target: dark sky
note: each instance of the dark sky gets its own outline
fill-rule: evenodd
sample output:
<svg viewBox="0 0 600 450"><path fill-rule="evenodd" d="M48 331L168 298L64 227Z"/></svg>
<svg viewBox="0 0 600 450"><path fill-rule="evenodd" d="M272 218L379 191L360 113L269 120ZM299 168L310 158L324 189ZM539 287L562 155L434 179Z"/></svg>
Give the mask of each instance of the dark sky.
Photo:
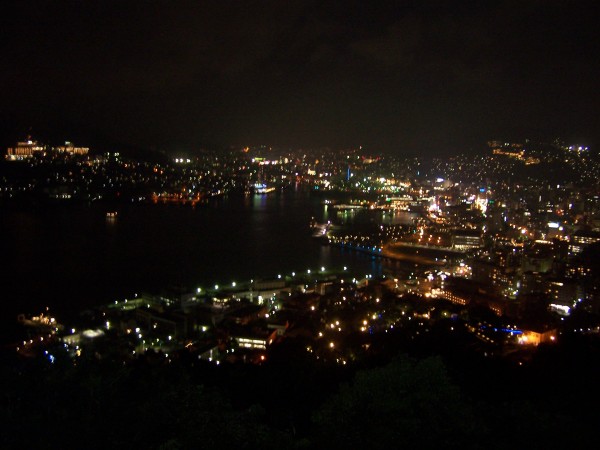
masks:
<svg viewBox="0 0 600 450"><path fill-rule="evenodd" d="M373 151L446 153L480 147L490 138L520 139L526 137L546 139L558 137L595 146L600 143L600 83L599 18L595 1L394 1L177 1L97 0L49 1L5 0L0 7L0 129L4 140L17 140L31 125L33 132L88 145L105 141L173 151L199 147L264 144L291 148L325 146L335 148L361 145Z"/></svg>

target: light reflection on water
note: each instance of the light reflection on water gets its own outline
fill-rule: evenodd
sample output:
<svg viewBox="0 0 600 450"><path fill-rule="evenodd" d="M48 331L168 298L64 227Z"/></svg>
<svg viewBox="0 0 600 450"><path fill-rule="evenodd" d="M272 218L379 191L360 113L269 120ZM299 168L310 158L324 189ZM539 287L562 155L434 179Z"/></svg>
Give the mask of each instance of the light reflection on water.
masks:
<svg viewBox="0 0 600 450"><path fill-rule="evenodd" d="M0 241L4 259L9 267L0 276L3 287L3 306L12 313L35 312L50 304L54 310L78 310L130 296L135 292L152 292L179 287L189 289L195 286L270 277L324 267L339 270L345 265L354 273L378 275L403 270L407 265L388 261L367 254L325 245L312 238L309 223L312 217L321 222L331 220L332 214L317 198L304 193L291 192L214 199L209 205L194 206L140 204L120 205L117 218L106 219L107 206L101 204L46 207L40 209L6 208L0 218ZM352 220L372 220L355 213Z"/></svg>

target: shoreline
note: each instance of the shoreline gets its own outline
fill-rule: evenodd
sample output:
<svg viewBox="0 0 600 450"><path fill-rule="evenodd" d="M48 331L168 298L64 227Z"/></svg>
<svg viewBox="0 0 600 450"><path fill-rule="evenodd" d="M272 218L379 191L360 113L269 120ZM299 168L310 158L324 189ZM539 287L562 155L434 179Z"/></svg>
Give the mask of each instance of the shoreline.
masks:
<svg viewBox="0 0 600 450"><path fill-rule="evenodd" d="M444 266L454 258L467 255L464 253L447 249L442 249L426 247L420 247L402 244L397 244L387 245L383 247L378 251L348 243L335 243L327 242L328 245L349 249L357 252L369 254L378 257L398 261L412 262L417 264L428 265Z"/></svg>

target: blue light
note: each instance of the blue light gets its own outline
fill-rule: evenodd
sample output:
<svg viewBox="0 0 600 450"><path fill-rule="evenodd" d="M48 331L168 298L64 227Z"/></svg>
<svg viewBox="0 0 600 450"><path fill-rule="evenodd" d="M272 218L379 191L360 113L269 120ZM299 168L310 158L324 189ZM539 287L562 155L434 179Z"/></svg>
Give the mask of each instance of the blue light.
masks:
<svg viewBox="0 0 600 450"><path fill-rule="evenodd" d="M503 328L502 331L513 334L522 334L523 332L522 330L510 329Z"/></svg>

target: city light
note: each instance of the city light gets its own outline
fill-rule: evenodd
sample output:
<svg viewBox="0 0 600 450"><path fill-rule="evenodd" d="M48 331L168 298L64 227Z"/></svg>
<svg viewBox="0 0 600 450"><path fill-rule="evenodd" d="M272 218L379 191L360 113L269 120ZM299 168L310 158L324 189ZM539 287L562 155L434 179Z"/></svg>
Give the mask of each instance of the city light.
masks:
<svg viewBox="0 0 600 450"><path fill-rule="evenodd" d="M147 292L128 300L109 300L89 321L75 320L67 326L50 316L21 317L22 324L44 332L32 332L16 347L20 357L43 355L46 364L55 355L59 361L74 359L75 350L91 357L117 359L124 365L153 352L179 363L182 350L190 359L219 364L259 364L282 343L299 336L306 341L307 357L319 364L347 364L359 369L383 348L395 351L401 336L403 345L426 343L464 346L475 355L509 360L533 356L537 346L562 345L561 333L599 334L600 326L589 312L597 309L594 266L584 257L600 243L597 219L600 215L600 200L594 180L600 179L600 162L587 161L593 153L560 147L532 152L516 143L493 143L487 155L438 159L426 172L421 160L383 160L355 153L342 164L325 154L270 151L248 147L245 153L176 161L178 168L172 164L116 162L112 155L102 162L83 159L70 176L50 170L60 186L89 186L75 181L77 174L90 168L102 174L103 192L142 190L146 178L154 190L149 205L173 202L195 206L194 200L216 209L236 192L249 196L254 208L269 207L268 190L300 185L338 194L345 200L327 200L318 212L300 207L294 213L306 220L290 239L300 241L308 256L316 254L318 258L281 261L247 268L256 278L249 283L230 271L234 263L218 273L219 260L208 261L203 278L156 293ZM539 328L528 329L521 313L539 296L545 299L538 314ZM590 174L578 180L562 180L564 173L553 174L557 180L544 180L543 167L563 167L565 174L590 169ZM288 264L316 267L297 274L289 271ZM127 227L132 213L119 214L119 228ZM333 261L354 262L351 273L345 264L341 272ZM266 259L269 247L257 244L259 258ZM101 338L104 343L87 351L92 339ZM338 180L352 166L353 180ZM591 322L589 327L573 321L580 316ZM204 217L199 209L190 208L187 214ZM187 280L187 272L171 279ZM261 272L275 264L272 274ZM213 197L221 198L213 205L207 201ZM102 228L106 225L102 210Z"/></svg>

